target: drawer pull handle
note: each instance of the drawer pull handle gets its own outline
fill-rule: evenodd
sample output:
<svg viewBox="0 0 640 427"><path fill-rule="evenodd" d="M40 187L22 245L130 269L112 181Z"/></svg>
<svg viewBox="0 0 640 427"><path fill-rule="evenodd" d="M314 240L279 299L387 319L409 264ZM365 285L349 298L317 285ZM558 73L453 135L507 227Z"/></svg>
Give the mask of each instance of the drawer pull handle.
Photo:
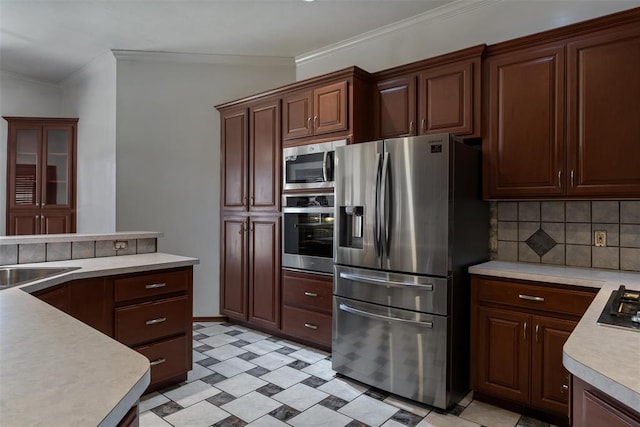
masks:
<svg viewBox="0 0 640 427"><path fill-rule="evenodd" d="M568 390L569 386L567 384L563 384L562 383L560 392L563 394Z"/></svg>
<svg viewBox="0 0 640 427"><path fill-rule="evenodd" d="M168 319L165 317L159 317L161 318L151 319L153 320L148 320L144 323L146 323L146 325L150 325L164 322Z"/></svg>
<svg viewBox="0 0 640 427"><path fill-rule="evenodd" d="M519 298L525 300L540 302L544 302L545 301L545 297L531 296L523 294L519 294Z"/></svg>
<svg viewBox="0 0 640 427"><path fill-rule="evenodd" d="M153 366L161 364L166 362L166 359L164 358L160 358L150 362L150 365Z"/></svg>
<svg viewBox="0 0 640 427"><path fill-rule="evenodd" d="M312 324L306 323L304 325L305 327L310 329L317 330L318 328L318 326Z"/></svg>
<svg viewBox="0 0 640 427"><path fill-rule="evenodd" d="M317 297L318 295L317 293L309 292L304 292L304 295L310 297Z"/></svg>
<svg viewBox="0 0 640 427"><path fill-rule="evenodd" d="M150 289L161 288L166 286L166 283L156 283L152 284L148 284L144 287L147 289Z"/></svg>

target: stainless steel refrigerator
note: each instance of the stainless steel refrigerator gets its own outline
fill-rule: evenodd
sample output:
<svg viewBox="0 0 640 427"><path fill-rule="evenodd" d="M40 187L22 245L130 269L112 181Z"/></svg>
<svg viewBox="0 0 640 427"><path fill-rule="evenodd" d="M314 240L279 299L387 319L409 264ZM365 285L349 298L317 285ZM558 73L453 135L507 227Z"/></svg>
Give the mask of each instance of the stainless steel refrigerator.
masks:
<svg viewBox="0 0 640 427"><path fill-rule="evenodd" d="M481 152L479 148L466 145L447 134L383 140L336 148L334 307L332 347L332 366L338 373L395 394L445 409L460 400L469 391L469 282L467 266L488 260L488 205L481 200Z"/></svg>

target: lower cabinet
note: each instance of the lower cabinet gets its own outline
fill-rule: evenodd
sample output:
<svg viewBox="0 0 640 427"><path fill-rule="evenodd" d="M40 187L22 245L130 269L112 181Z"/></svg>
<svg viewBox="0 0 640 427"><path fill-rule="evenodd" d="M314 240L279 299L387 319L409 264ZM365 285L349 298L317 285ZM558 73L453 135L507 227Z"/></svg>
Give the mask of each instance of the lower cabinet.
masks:
<svg viewBox="0 0 640 427"><path fill-rule="evenodd" d="M282 273L282 332L289 335L326 349L330 349L331 345L332 317L332 277L327 275L303 273L284 269Z"/></svg>
<svg viewBox="0 0 640 427"><path fill-rule="evenodd" d="M185 380L192 365L192 267L178 268L131 274L75 280L62 285L34 293L34 296L67 313L88 325L130 347L147 357L151 365L151 382L148 391Z"/></svg>
<svg viewBox="0 0 640 427"><path fill-rule="evenodd" d="M582 427L599 427L603 426L612 427L640 427L640 413L631 409L592 386L573 376L571 392L572 398L571 415L572 425Z"/></svg>
<svg viewBox="0 0 640 427"><path fill-rule="evenodd" d="M556 419L566 419L568 411L570 375L562 363L562 348L578 321L594 297L595 292L581 288L572 289L552 285L477 277L473 277L471 284L472 299L471 304L471 386L480 396L521 405L536 411L549 414Z"/></svg>

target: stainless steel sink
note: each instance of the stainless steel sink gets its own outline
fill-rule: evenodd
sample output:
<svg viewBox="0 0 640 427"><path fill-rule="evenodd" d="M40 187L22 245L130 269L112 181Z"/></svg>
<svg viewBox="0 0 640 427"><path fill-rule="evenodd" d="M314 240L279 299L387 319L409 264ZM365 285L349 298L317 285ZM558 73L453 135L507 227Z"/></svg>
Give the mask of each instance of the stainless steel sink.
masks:
<svg viewBox="0 0 640 427"><path fill-rule="evenodd" d="M0 268L0 290L25 283L31 281L64 273L70 271L78 269L77 267L60 268L50 267L9 267L7 268Z"/></svg>

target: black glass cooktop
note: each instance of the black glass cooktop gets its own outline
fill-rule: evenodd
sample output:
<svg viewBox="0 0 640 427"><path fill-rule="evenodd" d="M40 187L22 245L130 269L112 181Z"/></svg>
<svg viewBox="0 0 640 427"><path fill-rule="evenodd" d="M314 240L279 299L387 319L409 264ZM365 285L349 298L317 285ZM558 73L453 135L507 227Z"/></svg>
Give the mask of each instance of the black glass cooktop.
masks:
<svg viewBox="0 0 640 427"><path fill-rule="evenodd" d="M599 325L615 327L633 330L640 332L640 291L627 290L624 286L620 286L620 288L612 292L610 297L597 322Z"/></svg>

